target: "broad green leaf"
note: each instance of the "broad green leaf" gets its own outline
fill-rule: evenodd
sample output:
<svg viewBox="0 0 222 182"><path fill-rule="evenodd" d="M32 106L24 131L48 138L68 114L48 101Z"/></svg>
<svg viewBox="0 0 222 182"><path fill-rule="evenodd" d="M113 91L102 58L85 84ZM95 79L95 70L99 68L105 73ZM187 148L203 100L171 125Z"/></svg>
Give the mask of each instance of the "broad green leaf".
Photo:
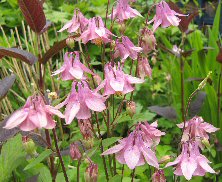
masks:
<svg viewBox="0 0 222 182"><path fill-rule="evenodd" d="M35 166L41 162L52 153L52 151L48 149L46 150L39 155L39 156L26 166L24 170L27 170Z"/></svg>
<svg viewBox="0 0 222 182"><path fill-rule="evenodd" d="M103 147L107 147L113 144L120 139L122 138L120 137L113 137L105 139L101 142L103 143Z"/></svg>
<svg viewBox="0 0 222 182"><path fill-rule="evenodd" d="M51 174L48 168L46 167L42 167L44 168L41 168L39 172L40 172L38 178L38 182L51 182L52 180Z"/></svg>
<svg viewBox="0 0 222 182"><path fill-rule="evenodd" d="M110 178L109 182L116 182L121 181L121 177L122 178L120 175L116 175L114 176L111 178Z"/></svg>

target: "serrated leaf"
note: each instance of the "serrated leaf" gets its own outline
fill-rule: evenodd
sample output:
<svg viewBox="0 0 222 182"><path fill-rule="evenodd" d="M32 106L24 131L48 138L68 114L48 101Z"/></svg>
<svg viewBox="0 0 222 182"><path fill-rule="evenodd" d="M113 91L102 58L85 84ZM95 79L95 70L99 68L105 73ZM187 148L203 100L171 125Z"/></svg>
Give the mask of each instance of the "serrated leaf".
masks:
<svg viewBox="0 0 222 182"><path fill-rule="evenodd" d="M25 156L26 156L25 152L23 148L22 142L22 138L20 134L9 140L2 146L0 158L0 181L8 181L8 180L11 176L13 171L20 165L25 161Z"/></svg>
<svg viewBox="0 0 222 182"><path fill-rule="evenodd" d="M108 147L116 142L120 139L122 138L120 137L113 137L109 138L102 140L103 146L104 147Z"/></svg>
<svg viewBox="0 0 222 182"><path fill-rule="evenodd" d="M52 151L48 149L43 152L36 158L23 169L26 170L27 170L33 167L41 162L52 153Z"/></svg>
<svg viewBox="0 0 222 182"><path fill-rule="evenodd" d="M6 56L15 58L25 62L30 65L33 65L38 59L37 57L30 53L26 51L20 49L14 48L5 48L0 46L0 56Z"/></svg>
<svg viewBox="0 0 222 182"><path fill-rule="evenodd" d="M9 90L12 86L15 81L16 77L13 73L12 75L7 77L2 80L0 80L0 100L2 100L6 95Z"/></svg>
<svg viewBox="0 0 222 182"><path fill-rule="evenodd" d="M42 3L38 0L18 0L18 3L21 10L26 21L30 27L34 32L39 33L42 31L46 24L46 18L43 9Z"/></svg>

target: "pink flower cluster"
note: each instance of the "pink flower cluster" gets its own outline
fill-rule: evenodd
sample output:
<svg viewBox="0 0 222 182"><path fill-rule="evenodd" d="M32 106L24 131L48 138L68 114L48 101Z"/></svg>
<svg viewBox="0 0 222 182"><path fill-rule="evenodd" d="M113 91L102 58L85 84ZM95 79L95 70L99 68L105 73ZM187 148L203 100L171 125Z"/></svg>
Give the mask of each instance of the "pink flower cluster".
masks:
<svg viewBox="0 0 222 182"><path fill-rule="evenodd" d="M116 154L116 160L122 164L127 164L127 165L130 169L134 169L136 166L140 166L145 164L146 161L149 165L150 165L156 168L160 168L159 167L158 161L155 154L155 145L156 147L159 143L161 135L165 135L165 133L157 129L157 122L151 123L153 124L148 124L148 122L144 122L146 123L140 123L137 125L135 130L129 134L129 136L121 140L119 140L119 144L113 147L102 153L102 155Z"/></svg>

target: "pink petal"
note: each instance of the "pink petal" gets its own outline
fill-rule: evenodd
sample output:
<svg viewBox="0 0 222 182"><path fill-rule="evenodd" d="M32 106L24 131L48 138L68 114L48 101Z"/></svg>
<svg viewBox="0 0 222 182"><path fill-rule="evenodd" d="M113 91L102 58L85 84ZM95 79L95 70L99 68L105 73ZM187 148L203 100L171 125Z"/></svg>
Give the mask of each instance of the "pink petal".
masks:
<svg viewBox="0 0 222 182"><path fill-rule="evenodd" d="M202 127L206 132L211 133L215 132L219 130L219 128L217 128L212 125L208 123L204 122L205 123L201 123L200 125L201 129Z"/></svg>
<svg viewBox="0 0 222 182"><path fill-rule="evenodd" d="M198 162L201 167L207 172L211 173L215 173L215 172L208 164L206 160L200 157L198 157Z"/></svg>
<svg viewBox="0 0 222 182"><path fill-rule="evenodd" d="M85 100L85 102L88 108L94 111L101 112L106 109L106 107L102 99L100 99L95 97L93 98L89 98Z"/></svg>
<svg viewBox="0 0 222 182"><path fill-rule="evenodd" d="M51 129L55 128L56 124L56 120L55 122L51 117L48 117L48 122L46 126L44 127L47 129Z"/></svg>
<svg viewBox="0 0 222 182"><path fill-rule="evenodd" d="M70 21L66 23L62 28L63 29L61 29L57 32L61 32L67 29L72 25L72 21Z"/></svg>
<svg viewBox="0 0 222 182"><path fill-rule="evenodd" d="M142 79L137 78L130 75L127 75L126 77L129 82L129 83L133 84L142 83L145 81Z"/></svg>
<svg viewBox="0 0 222 182"><path fill-rule="evenodd" d="M18 127L23 131L31 131L35 129L36 128L38 127L34 124L34 122L33 124L31 120L27 119Z"/></svg>
<svg viewBox="0 0 222 182"><path fill-rule="evenodd" d="M65 71L66 67L66 66L63 65L61 68L52 73L52 77L53 76L60 74L60 73Z"/></svg>
<svg viewBox="0 0 222 182"><path fill-rule="evenodd" d="M124 83L123 81L113 80L110 81L110 86L116 91L123 91Z"/></svg>
<svg viewBox="0 0 222 182"><path fill-rule="evenodd" d="M74 78L78 79L82 79L83 75L83 70L79 67L71 67L69 70L69 72Z"/></svg>
<svg viewBox="0 0 222 182"><path fill-rule="evenodd" d="M101 27L100 28L96 28L95 31L100 37L104 36L106 33L105 28Z"/></svg>
<svg viewBox="0 0 222 182"><path fill-rule="evenodd" d="M116 153L123 149L125 145L119 144L117 145L116 145L105 151L100 155L107 155Z"/></svg>
<svg viewBox="0 0 222 182"><path fill-rule="evenodd" d="M191 158L186 158L182 160L181 165L182 172L184 176L187 180L190 180L191 179L193 174L197 167L197 163L196 163L195 159Z"/></svg>
<svg viewBox="0 0 222 182"><path fill-rule="evenodd" d="M53 115L56 115L61 118L62 118L66 117L57 109L56 108L49 105L46 105L45 108L47 112Z"/></svg>
<svg viewBox="0 0 222 182"><path fill-rule="evenodd" d="M79 102L75 102L72 104L68 104L65 111L65 118L66 124L70 124L74 119L77 113L79 112L80 108L80 104Z"/></svg>
<svg viewBox="0 0 222 182"><path fill-rule="evenodd" d="M11 116L7 121L6 126L5 124L4 128L9 129L15 128L16 127L22 123L27 117L28 116L28 112L22 109L19 110L14 112Z"/></svg>
<svg viewBox="0 0 222 182"><path fill-rule="evenodd" d="M80 105L80 109L76 116L77 119L89 119L91 117L91 113L89 108L88 107L85 103L81 103Z"/></svg>
<svg viewBox="0 0 222 182"><path fill-rule="evenodd" d="M135 144L134 146L130 146L129 148L125 150L124 155L125 160L127 165L130 169L134 169L137 165L137 164L139 161L141 153L140 153L139 149Z"/></svg>
<svg viewBox="0 0 222 182"><path fill-rule="evenodd" d="M158 160L157 159L154 152L150 149L145 147L141 147L141 150L145 159L149 165L156 167L154 168L159 168Z"/></svg>

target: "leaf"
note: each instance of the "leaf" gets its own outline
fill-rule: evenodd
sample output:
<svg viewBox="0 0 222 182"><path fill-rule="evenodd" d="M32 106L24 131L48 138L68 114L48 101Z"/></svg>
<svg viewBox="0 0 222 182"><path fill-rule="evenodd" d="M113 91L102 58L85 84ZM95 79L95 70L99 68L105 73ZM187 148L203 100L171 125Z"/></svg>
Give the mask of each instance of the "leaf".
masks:
<svg viewBox="0 0 222 182"><path fill-rule="evenodd" d="M35 175L27 179L26 182L38 182L38 180L39 174L38 174L36 175Z"/></svg>
<svg viewBox="0 0 222 182"><path fill-rule="evenodd" d="M32 30L37 33L40 33L45 26L46 24L46 18L43 9L42 3L38 0L18 0L18 3L21 10L26 21Z"/></svg>
<svg viewBox="0 0 222 182"><path fill-rule="evenodd" d="M52 151L48 149L43 152L36 158L23 169L26 170L27 170L33 167L41 162L52 153Z"/></svg>
<svg viewBox="0 0 222 182"><path fill-rule="evenodd" d="M2 146L0 158L0 181L9 181L9 179L11 176L13 171L20 165L25 161L25 156L26 156L25 152L23 148L22 142L22 138L20 134L9 140Z"/></svg>
<svg viewBox="0 0 222 182"><path fill-rule="evenodd" d="M64 39L60 41L55 43L43 56L40 60L40 62L44 64L48 62L47 61L55 55L59 53L60 51L66 47L67 47L66 40L67 39ZM76 38L78 35L74 36L72 36L72 38Z"/></svg>
<svg viewBox="0 0 222 182"><path fill-rule="evenodd" d="M109 182L116 182L121 181L122 177L121 176L117 174L118 175L116 175L111 178L110 178Z"/></svg>
<svg viewBox="0 0 222 182"><path fill-rule="evenodd" d="M190 116L192 117L198 114L200 111L202 107L206 97L206 93L204 92L199 92L196 98L192 103L191 101L190 110Z"/></svg>
<svg viewBox="0 0 222 182"><path fill-rule="evenodd" d="M191 14L187 17L185 16L181 16L179 17L181 20L179 24L179 27L182 32L187 32L189 25L194 18L199 15L198 10L193 11L195 12L189 13ZM182 14L183 14L180 9L176 4L171 1L169 3L170 8L176 12Z"/></svg>
<svg viewBox="0 0 222 182"><path fill-rule="evenodd" d="M38 178L38 182L48 182L52 181L51 173L50 172L48 168L46 167L42 167L44 168L41 168L39 172L40 172Z"/></svg>
<svg viewBox="0 0 222 182"><path fill-rule="evenodd" d="M0 56L6 56L11 57L22 60L23 61L30 65L32 65L38 60L37 57L36 57L32 54L26 51L20 49L14 48L5 48L0 46Z"/></svg>
<svg viewBox="0 0 222 182"><path fill-rule="evenodd" d="M164 107L156 106L152 106L147 108L149 109L149 110L155 113L156 113L161 116L165 118L170 120L174 120L177 119L177 115L175 109L169 106Z"/></svg>
<svg viewBox="0 0 222 182"><path fill-rule="evenodd" d="M13 73L12 75L7 77L2 80L0 80L0 100L2 100L6 95L9 90L12 86L15 81L16 77Z"/></svg>
<svg viewBox="0 0 222 182"><path fill-rule="evenodd" d="M120 137L113 137L109 138L102 140L103 146L104 147L108 147L116 142L120 139L122 138Z"/></svg>

